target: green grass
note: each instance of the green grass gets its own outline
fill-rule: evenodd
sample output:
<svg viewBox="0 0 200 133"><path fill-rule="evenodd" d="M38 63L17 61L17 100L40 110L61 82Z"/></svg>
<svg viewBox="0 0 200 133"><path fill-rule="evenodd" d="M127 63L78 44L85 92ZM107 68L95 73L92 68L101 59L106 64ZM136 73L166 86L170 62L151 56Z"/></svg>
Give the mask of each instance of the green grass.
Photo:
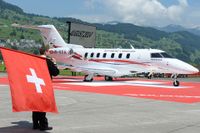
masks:
<svg viewBox="0 0 200 133"><path fill-rule="evenodd" d="M5 72L5 70L6 72L5 65L0 64L0 72Z"/></svg>
<svg viewBox="0 0 200 133"><path fill-rule="evenodd" d="M69 76L83 76L84 74L80 72L73 72L69 70L60 70L60 74L58 75Z"/></svg>
<svg viewBox="0 0 200 133"><path fill-rule="evenodd" d="M60 74L58 75L67 76L83 76L84 74L80 72L73 72L69 70L60 70ZM0 64L0 72L6 72L6 70L5 65Z"/></svg>

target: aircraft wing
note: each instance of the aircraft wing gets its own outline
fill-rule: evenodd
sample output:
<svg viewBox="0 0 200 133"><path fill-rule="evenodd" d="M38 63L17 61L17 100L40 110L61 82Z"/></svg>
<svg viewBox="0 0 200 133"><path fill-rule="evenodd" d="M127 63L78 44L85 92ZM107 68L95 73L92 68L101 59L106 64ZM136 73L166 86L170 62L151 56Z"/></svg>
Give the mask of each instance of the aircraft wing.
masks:
<svg viewBox="0 0 200 133"><path fill-rule="evenodd" d="M113 77L117 76L117 77L119 76L128 75L132 73L132 74L134 73L149 72L149 71L148 67L143 66L136 64L134 66L132 65L129 67L121 65L120 70L118 67L118 69L108 65L106 67L105 64L101 65L102 64L92 64L85 62L84 63L78 64L74 65L76 66L69 65L65 63L61 64L58 63L58 67L61 69L65 69L67 68L73 71L80 72L84 72L82 73L89 74L100 75L115 76Z"/></svg>
<svg viewBox="0 0 200 133"><path fill-rule="evenodd" d="M66 66L66 68L68 68L77 72L82 72L86 74L90 74L103 75L113 75L118 71L116 70L111 68L101 67L103 66L89 65L83 65L81 66L74 66L76 67L72 66Z"/></svg>

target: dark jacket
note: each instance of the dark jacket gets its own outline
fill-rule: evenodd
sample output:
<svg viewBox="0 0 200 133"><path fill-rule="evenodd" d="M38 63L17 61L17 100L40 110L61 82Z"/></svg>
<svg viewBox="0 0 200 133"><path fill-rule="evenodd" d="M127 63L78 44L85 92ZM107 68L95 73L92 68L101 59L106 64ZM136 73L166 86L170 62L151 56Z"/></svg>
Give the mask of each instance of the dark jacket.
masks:
<svg viewBox="0 0 200 133"><path fill-rule="evenodd" d="M59 74L59 70L55 64L48 58L46 58L46 60L48 68L51 78L53 77L51 76L57 76Z"/></svg>

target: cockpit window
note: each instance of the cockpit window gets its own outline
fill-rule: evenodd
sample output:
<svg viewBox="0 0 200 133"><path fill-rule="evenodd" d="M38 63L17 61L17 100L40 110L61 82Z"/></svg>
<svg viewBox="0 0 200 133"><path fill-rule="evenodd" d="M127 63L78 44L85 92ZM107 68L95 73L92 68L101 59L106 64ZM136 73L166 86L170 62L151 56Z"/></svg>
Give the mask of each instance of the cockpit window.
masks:
<svg viewBox="0 0 200 133"><path fill-rule="evenodd" d="M164 52L160 53L151 53L151 58L173 58L173 57Z"/></svg>
<svg viewBox="0 0 200 133"><path fill-rule="evenodd" d="M164 52L163 53L159 53L165 58L173 58L173 57Z"/></svg>
<svg viewBox="0 0 200 133"><path fill-rule="evenodd" d="M151 53L151 58L162 58L161 54L159 53Z"/></svg>

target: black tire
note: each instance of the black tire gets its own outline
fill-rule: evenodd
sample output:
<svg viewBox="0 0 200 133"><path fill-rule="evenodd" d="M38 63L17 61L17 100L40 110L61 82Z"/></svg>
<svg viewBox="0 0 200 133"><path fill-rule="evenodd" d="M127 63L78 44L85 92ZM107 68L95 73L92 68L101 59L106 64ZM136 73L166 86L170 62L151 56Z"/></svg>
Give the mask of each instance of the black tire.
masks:
<svg viewBox="0 0 200 133"><path fill-rule="evenodd" d="M87 82L92 82L93 80L93 78L92 78L89 80L86 79L88 75L85 75L84 78L84 80L82 81Z"/></svg>
<svg viewBox="0 0 200 133"><path fill-rule="evenodd" d="M92 82L93 80L93 78L91 78L89 82Z"/></svg>
<svg viewBox="0 0 200 133"><path fill-rule="evenodd" d="M152 79L152 75L146 77L149 79Z"/></svg>
<svg viewBox="0 0 200 133"><path fill-rule="evenodd" d="M112 81L113 79L113 78L109 76L105 76L105 81Z"/></svg>
<svg viewBox="0 0 200 133"><path fill-rule="evenodd" d="M180 85L179 81L174 81L173 84L176 88L177 87Z"/></svg>
<svg viewBox="0 0 200 133"><path fill-rule="evenodd" d="M84 80L82 81L87 82L86 77L89 75L85 75L84 78Z"/></svg>

